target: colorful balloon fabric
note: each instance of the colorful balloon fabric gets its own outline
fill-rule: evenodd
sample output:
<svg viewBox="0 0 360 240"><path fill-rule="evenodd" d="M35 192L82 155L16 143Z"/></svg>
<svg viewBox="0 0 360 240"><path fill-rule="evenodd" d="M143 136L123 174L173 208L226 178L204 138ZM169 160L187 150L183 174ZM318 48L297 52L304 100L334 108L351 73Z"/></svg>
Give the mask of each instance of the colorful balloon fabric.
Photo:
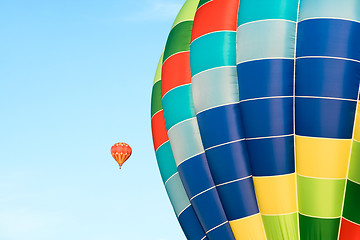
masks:
<svg viewBox="0 0 360 240"><path fill-rule="evenodd" d="M128 144L121 142L114 144L111 148L111 153L113 157L119 165L120 169L125 161L130 157L132 153L132 149L131 148Z"/></svg>
<svg viewBox="0 0 360 240"><path fill-rule="evenodd" d="M157 69L152 94L151 119L154 147L161 176L176 215L187 239L194 240L263 239L284 240L351 240L360 239L360 121L359 96L360 68L360 4L358 0L187 0L175 20Z"/></svg>

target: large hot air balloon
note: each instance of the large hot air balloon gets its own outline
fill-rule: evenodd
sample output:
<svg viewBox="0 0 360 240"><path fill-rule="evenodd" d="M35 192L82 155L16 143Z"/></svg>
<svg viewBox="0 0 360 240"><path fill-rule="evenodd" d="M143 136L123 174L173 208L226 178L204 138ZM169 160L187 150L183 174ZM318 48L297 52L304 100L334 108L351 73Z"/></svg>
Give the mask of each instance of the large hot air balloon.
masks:
<svg viewBox="0 0 360 240"><path fill-rule="evenodd" d="M125 161L131 156L132 151L131 147L127 144L122 142L121 142L114 144L111 148L111 154L116 161L119 165L120 169Z"/></svg>
<svg viewBox="0 0 360 240"><path fill-rule="evenodd" d="M360 0L187 0L174 22L157 69L152 95L151 119L154 147L162 179L176 215L187 239L194 240L262 239L285 240L351 240L360 239L360 119L359 114L360 48Z"/></svg>

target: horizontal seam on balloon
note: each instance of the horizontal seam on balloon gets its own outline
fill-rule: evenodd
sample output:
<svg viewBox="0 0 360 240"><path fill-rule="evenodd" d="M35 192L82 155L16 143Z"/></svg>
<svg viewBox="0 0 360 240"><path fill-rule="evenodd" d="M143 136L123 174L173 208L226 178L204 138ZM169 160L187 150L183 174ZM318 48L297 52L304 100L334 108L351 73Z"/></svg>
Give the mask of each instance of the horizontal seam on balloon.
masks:
<svg viewBox="0 0 360 240"><path fill-rule="evenodd" d="M295 213L299 213L296 211L288 213L271 214L265 214L261 213L262 216L277 216L286 215L290 215Z"/></svg>
<svg viewBox="0 0 360 240"><path fill-rule="evenodd" d="M229 221L230 223L236 221L242 220L258 215L260 215L260 212L247 216L237 219L231 220Z"/></svg>
<svg viewBox="0 0 360 240"><path fill-rule="evenodd" d="M357 223L348 219L343 216L342 217L342 218L356 225L360 226L360 223Z"/></svg>
<svg viewBox="0 0 360 240"><path fill-rule="evenodd" d="M193 19L185 19L183 20L182 20L176 23L177 24L173 26L170 31L170 33L172 29L181 23L186 22L192 22L195 20Z"/></svg>
<svg viewBox="0 0 360 240"><path fill-rule="evenodd" d="M264 60L294 60L294 57L266 57L262 58L259 58L246 60L237 62L236 64L238 65L249 62Z"/></svg>
<svg viewBox="0 0 360 240"><path fill-rule="evenodd" d="M244 139L246 138L241 138L243 139L240 139L228 142L214 146L210 147L206 149L205 150L205 151L215 148L226 145L242 141L246 140Z"/></svg>
<svg viewBox="0 0 360 240"><path fill-rule="evenodd" d="M276 138L287 137L295 135L292 133L293 134L279 135L268 136L262 137L246 138L244 139L247 140L252 140L267 139Z"/></svg>
<svg viewBox="0 0 360 240"><path fill-rule="evenodd" d="M329 17L309 17L311 18L306 18L299 20L299 23L305 21L310 20L325 19L339 20L343 20L353 22L360 23L360 21L352 19L345 18Z"/></svg>
<svg viewBox="0 0 360 240"><path fill-rule="evenodd" d="M229 184L240 181L245 180L252 177L252 175L250 175L248 176L234 180L227 182L215 185L217 187L218 187Z"/></svg>
<svg viewBox="0 0 360 240"><path fill-rule="evenodd" d="M183 163L195 157L205 153L204 151L201 152L187 158L179 163L177 166L178 167Z"/></svg>
<svg viewBox="0 0 360 240"><path fill-rule="evenodd" d="M194 43L194 42L200 38L201 38L208 35L215 33L226 32L231 32L236 33L236 30L219 30L211 32L205 34L198 37L193 40L192 41L190 44L190 45Z"/></svg>
<svg viewBox="0 0 360 240"><path fill-rule="evenodd" d="M156 151L166 143L170 141L168 140L165 141L165 142L158 146L155 150L155 152L158 152Z"/></svg>
<svg viewBox="0 0 360 240"><path fill-rule="evenodd" d="M341 140L348 141L353 139L351 138L345 138L347 139L343 138L336 138L322 137L310 136L300 135L295 133L295 136L303 137L308 138L318 139L333 140Z"/></svg>
<svg viewBox="0 0 360 240"><path fill-rule="evenodd" d="M297 173L298 176L302 177L315 179L328 180L346 180L346 178L334 178L326 177L322 177L308 176Z"/></svg>
<svg viewBox="0 0 360 240"><path fill-rule="evenodd" d="M163 62L162 67L163 67L166 61L170 58L176 55L184 53L190 52L190 50L185 50L187 51L182 51L174 53L166 58Z"/></svg>
<svg viewBox="0 0 360 240"><path fill-rule="evenodd" d="M334 219L341 218L341 216L331 217L329 217L315 216L302 213L299 211L299 215L300 214L304 216L315 218L326 219Z"/></svg>
<svg viewBox="0 0 360 240"><path fill-rule="evenodd" d="M239 103L250 101L262 100L271 99L275 99L288 98L292 98L295 96L272 96L268 97L265 97L255 98L240 100Z"/></svg>
<svg viewBox="0 0 360 240"><path fill-rule="evenodd" d="M226 221L222 223L215 227L214 227L206 232L206 234L207 234L212 231L216 229L217 228L218 228L227 223L229 222L227 221Z"/></svg>
<svg viewBox="0 0 360 240"><path fill-rule="evenodd" d="M207 237L206 235L202 238L200 239L203 240Z"/></svg>
<svg viewBox="0 0 360 240"><path fill-rule="evenodd" d="M205 72L217 69L224 68L236 68L236 65L229 65L227 66L221 66L215 67L208 69L202 71L197 73L190 78L192 78L196 77L196 76Z"/></svg>
<svg viewBox="0 0 360 240"><path fill-rule="evenodd" d="M214 0L211 0L203 4L199 7L197 8L196 12L205 5L206 5L212 2Z"/></svg>
<svg viewBox="0 0 360 240"><path fill-rule="evenodd" d="M191 85L191 83L187 83L185 84L184 84L176 86L168 91L163 95L161 99L163 100L166 95L170 92L176 89L184 86Z"/></svg>
<svg viewBox="0 0 360 240"><path fill-rule="evenodd" d="M162 109L159 110L152 115L151 120L156 116L154 115L156 115L160 112L164 110Z"/></svg>
<svg viewBox="0 0 360 240"><path fill-rule="evenodd" d="M164 185L166 185L170 179L174 177L176 175L180 173L177 172L175 173L168 178L165 182Z"/></svg>
<svg viewBox="0 0 360 240"><path fill-rule="evenodd" d="M241 27L245 25L246 25L259 22L277 21L289 22L292 23L296 24L296 21L294 21L286 19L265 19L261 20L257 20L249 22L244 23L238 26L237 25L237 30Z"/></svg>
<svg viewBox="0 0 360 240"><path fill-rule="evenodd" d="M347 58L340 57L326 56L303 56L299 57L296 57L296 59L302 59L313 58L328 59L334 59L341 60L350 61L358 63L360 63L360 61L355 59Z"/></svg>
<svg viewBox="0 0 360 240"><path fill-rule="evenodd" d="M213 186L195 195L191 198L190 197L190 201L191 201L197 197L203 194L204 193L205 193L213 189L215 189L216 186Z"/></svg>
<svg viewBox="0 0 360 240"><path fill-rule="evenodd" d="M238 104L239 103L237 100L236 102L232 102L219 105L204 109L196 113L196 115L197 115L203 112L213 109L220 107L232 105Z"/></svg>
<svg viewBox="0 0 360 240"><path fill-rule="evenodd" d="M349 178L346 180L348 180L358 185L360 185L360 182L358 182Z"/></svg>
<svg viewBox="0 0 360 240"><path fill-rule="evenodd" d="M357 102L357 100L355 99L347 99L343 98L329 97L313 96L295 96L295 98L307 98L322 99L333 100L346 101Z"/></svg>
<svg viewBox="0 0 360 240"><path fill-rule="evenodd" d="M182 213L188 208L191 206L191 202L190 204L186 206L183 210L181 210L177 216L179 218Z"/></svg>
<svg viewBox="0 0 360 240"><path fill-rule="evenodd" d="M296 175L296 173L294 172L290 173L282 174L273 175L265 176L254 176L253 174L253 178L255 179L260 178L274 178L281 177L289 175L294 175L292 174Z"/></svg>
<svg viewBox="0 0 360 240"><path fill-rule="evenodd" d="M352 140L358 143L360 143L360 140L357 140L353 138Z"/></svg>
<svg viewBox="0 0 360 240"><path fill-rule="evenodd" d="M190 121L194 119L196 119L196 117L191 117L193 118L189 118L181 121L177 123L170 127L167 131L169 133L171 130L172 129L178 125L179 125L185 122Z"/></svg>

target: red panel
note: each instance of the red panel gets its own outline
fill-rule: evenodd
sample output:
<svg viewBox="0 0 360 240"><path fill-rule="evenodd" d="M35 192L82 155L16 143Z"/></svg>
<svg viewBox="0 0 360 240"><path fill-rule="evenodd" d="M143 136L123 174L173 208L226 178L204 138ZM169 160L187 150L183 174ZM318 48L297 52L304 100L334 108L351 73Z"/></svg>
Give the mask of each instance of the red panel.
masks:
<svg viewBox="0 0 360 240"><path fill-rule="evenodd" d="M343 218L342 219L340 233L339 240L359 240L360 238L360 225L353 223Z"/></svg>
<svg viewBox="0 0 360 240"><path fill-rule="evenodd" d="M191 83L190 60L190 52L189 51L185 52L182 52L174 55L168 58L163 64L162 69L161 95L162 97L169 91L174 88L182 85Z"/></svg>
<svg viewBox="0 0 360 240"><path fill-rule="evenodd" d="M159 146L160 146L165 142L169 140L168 137L165 122L163 111L164 110L161 110L154 115L151 120L152 133L154 146L155 151L157 150Z"/></svg>
<svg viewBox="0 0 360 240"><path fill-rule="evenodd" d="M236 31L237 25L237 19L239 3L239 0L230 0L226 1L222 0L214 0L205 4L198 9L195 15L192 34L191 42L197 38L208 33L216 31L223 31L225 30Z"/></svg>

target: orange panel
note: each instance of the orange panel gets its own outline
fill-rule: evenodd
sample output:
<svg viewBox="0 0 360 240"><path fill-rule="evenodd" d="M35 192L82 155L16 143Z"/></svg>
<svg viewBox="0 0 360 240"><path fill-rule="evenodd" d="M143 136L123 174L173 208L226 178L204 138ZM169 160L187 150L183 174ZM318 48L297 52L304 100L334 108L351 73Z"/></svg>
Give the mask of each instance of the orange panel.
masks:
<svg viewBox="0 0 360 240"><path fill-rule="evenodd" d="M182 85L191 83L190 60L190 51L178 53L170 57L163 63L162 70L161 95L162 97L169 91L174 88Z"/></svg>
<svg viewBox="0 0 360 240"><path fill-rule="evenodd" d="M154 146L155 151L157 150L159 146L160 146L165 142L169 140L168 137L166 128L165 123L164 117L163 110L162 110L158 112L152 117L151 122L152 133Z"/></svg>
<svg viewBox="0 0 360 240"><path fill-rule="evenodd" d="M237 25L237 19L239 3L239 0L232 0L228 1L220 0L214 0L207 3L200 7L197 11L194 20L191 42L197 38L208 33L216 31L222 31L226 30L231 31L236 31Z"/></svg>

